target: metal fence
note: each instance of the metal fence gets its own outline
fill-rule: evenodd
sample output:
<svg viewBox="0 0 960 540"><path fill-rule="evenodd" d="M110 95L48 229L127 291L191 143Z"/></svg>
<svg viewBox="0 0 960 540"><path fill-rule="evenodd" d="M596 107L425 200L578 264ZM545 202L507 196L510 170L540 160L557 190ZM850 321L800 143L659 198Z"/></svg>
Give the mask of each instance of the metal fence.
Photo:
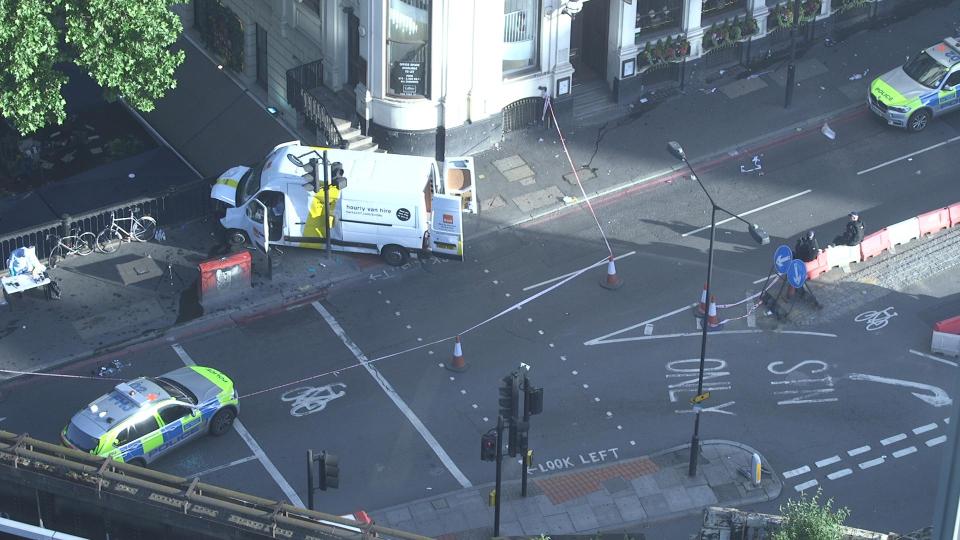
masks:
<svg viewBox="0 0 960 540"><path fill-rule="evenodd" d="M721 67L737 63L741 61L742 42L733 42L712 49L707 52L704 57L704 67L711 68Z"/></svg>
<svg viewBox="0 0 960 540"><path fill-rule="evenodd" d="M96 235L110 225L112 213L119 217L124 217L133 212L140 216L149 215L157 220L159 228L204 216L211 210L210 189L211 179L199 179L192 182L167 189L153 195L127 201L81 214L65 216L59 221L51 221L0 236L0 272L7 269L11 252L21 247L35 246L38 258L47 259L57 240L49 236L64 236L72 233L90 232Z"/></svg>
<svg viewBox="0 0 960 540"><path fill-rule="evenodd" d="M682 66L682 62L666 62L652 66L640 75L644 86L650 86L670 82L679 82L681 74Z"/></svg>
<svg viewBox="0 0 960 540"><path fill-rule="evenodd" d="M544 106L544 100L540 97L526 97L513 102L504 107L502 112L503 120L503 132L506 133L526 128L540 123L543 116Z"/></svg>

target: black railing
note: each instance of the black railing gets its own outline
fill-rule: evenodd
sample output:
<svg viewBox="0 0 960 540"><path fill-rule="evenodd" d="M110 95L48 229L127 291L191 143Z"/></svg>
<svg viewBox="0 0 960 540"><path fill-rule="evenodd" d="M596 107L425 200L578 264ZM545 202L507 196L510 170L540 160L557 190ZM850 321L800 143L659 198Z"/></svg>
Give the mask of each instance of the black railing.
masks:
<svg viewBox="0 0 960 540"><path fill-rule="evenodd" d="M304 113L304 108L303 91L320 87L322 84L324 73L322 60L317 60L293 68L287 71L286 78L286 100L294 109L301 113Z"/></svg>
<svg viewBox="0 0 960 540"><path fill-rule="evenodd" d="M313 95L306 90L301 91L304 107L304 113L307 123L315 130L319 143L336 148L345 148L345 143L334 118L327 110L325 106Z"/></svg>
<svg viewBox="0 0 960 540"><path fill-rule="evenodd" d="M143 197L73 216L64 216L64 220L41 223L29 228L0 236L0 270L6 270L11 252L20 247L35 246L38 258L46 260L55 244L54 238L47 239L49 235L63 236L71 233L90 232L96 235L110 225L111 213L115 213L119 217L127 217L132 210L139 215L150 215L156 219L160 228L166 227L172 224L202 217L208 214L211 209L210 188L210 179L200 179L193 182L173 187L151 196Z"/></svg>
<svg viewBox="0 0 960 540"><path fill-rule="evenodd" d="M715 68L739 63L741 59L742 42L732 42L710 49L704 56L704 65L708 68Z"/></svg>
<svg viewBox="0 0 960 540"><path fill-rule="evenodd" d="M539 97L526 97L513 102L505 106L502 111L503 121L503 132L506 133L526 128L540 123L543 116L544 102L543 98Z"/></svg>

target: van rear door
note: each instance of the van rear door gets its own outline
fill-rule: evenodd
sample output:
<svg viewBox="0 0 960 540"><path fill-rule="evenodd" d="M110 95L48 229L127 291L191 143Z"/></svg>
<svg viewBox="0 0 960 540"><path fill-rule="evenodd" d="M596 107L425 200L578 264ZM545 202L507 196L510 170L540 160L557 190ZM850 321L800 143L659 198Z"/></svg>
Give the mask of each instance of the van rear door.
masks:
<svg viewBox="0 0 960 540"><path fill-rule="evenodd" d="M458 195L462 200L462 209L470 213L479 214L479 200L477 192L473 157L455 157L444 160L443 184L441 192L448 195Z"/></svg>
<svg viewBox="0 0 960 540"><path fill-rule="evenodd" d="M432 199L432 215L430 227L431 250L435 256L453 259L463 260L463 235L461 197L454 195L433 194Z"/></svg>

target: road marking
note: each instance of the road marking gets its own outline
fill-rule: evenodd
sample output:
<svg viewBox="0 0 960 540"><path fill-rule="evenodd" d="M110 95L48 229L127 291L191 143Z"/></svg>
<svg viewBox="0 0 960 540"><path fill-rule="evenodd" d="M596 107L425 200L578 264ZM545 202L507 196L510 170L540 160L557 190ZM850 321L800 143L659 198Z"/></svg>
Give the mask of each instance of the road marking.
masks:
<svg viewBox="0 0 960 540"><path fill-rule="evenodd" d="M912 349L908 349L910 353L920 356L955 367L958 367L958 363L944 359L928 354L918 351Z"/></svg>
<svg viewBox="0 0 960 540"><path fill-rule="evenodd" d="M852 457L858 455L865 453L871 450L871 447L868 445L866 445L847 451L848 455Z"/></svg>
<svg viewBox="0 0 960 540"><path fill-rule="evenodd" d="M923 153L956 141L960 139L960 135L922 149L885 162L870 168L859 171L857 175L865 174L886 166Z"/></svg>
<svg viewBox="0 0 960 540"><path fill-rule="evenodd" d="M762 282L764 282L770 279L771 278L761 278L751 282L754 284L758 284Z"/></svg>
<svg viewBox="0 0 960 540"><path fill-rule="evenodd" d="M907 436L903 433L902 433L883 439L880 441L882 445L886 446L900 441L906 439Z"/></svg>
<svg viewBox="0 0 960 540"><path fill-rule="evenodd" d="M833 480L847 476L853 473L850 468L846 468L829 474L827 476L828 479Z"/></svg>
<svg viewBox="0 0 960 540"><path fill-rule="evenodd" d="M521 290L525 292L566 278L582 272L584 270L577 270L539 283L525 287ZM637 254L635 250L630 252L614 257L614 261ZM608 260L604 260L587 267L586 270L592 269L603 265L608 264Z"/></svg>
<svg viewBox="0 0 960 540"><path fill-rule="evenodd" d="M847 376L848 380L861 381L866 381L926 390L930 394L915 392L911 392L912 395L925 402L935 407L940 407L950 405L953 401L944 390L936 386L915 382L866 374L852 373Z"/></svg>
<svg viewBox="0 0 960 540"><path fill-rule="evenodd" d="M243 425L238 417L233 423L234 428L266 470L269 475L273 478L290 502L295 505L304 508L304 504L290 484L285 479L257 442ZM187 367L197 365L179 343L175 343L171 345L173 349Z"/></svg>
<svg viewBox="0 0 960 540"><path fill-rule="evenodd" d="M805 465L799 468L784 472L782 475L785 479L788 479L795 476L809 472L811 471L810 467Z"/></svg>
<svg viewBox="0 0 960 540"><path fill-rule="evenodd" d="M663 314L650 319L608 334L588 341L583 344L588 345L595 345L605 341L607 338L624 333L637 328L660 320L674 315L687 310L696 305L697 304L687 304L668 313Z"/></svg>
<svg viewBox="0 0 960 540"><path fill-rule="evenodd" d="M940 444L946 441L946 435L942 435L926 441L925 443L928 447L932 447L936 445Z"/></svg>
<svg viewBox="0 0 960 540"><path fill-rule="evenodd" d="M236 465L248 462L254 460L258 459L256 455L252 455L231 462L229 463L218 466L187 476L188 479L199 477L203 475L207 474L231 467Z"/></svg>
<svg viewBox="0 0 960 540"><path fill-rule="evenodd" d="M764 205L737 215L737 217L743 217L766 209L801 196L808 194L813 191L810 189L788 196ZM685 237L710 229L709 225L687 232L680 236ZM717 227L738 218L732 217L716 222Z"/></svg>
<svg viewBox="0 0 960 540"><path fill-rule="evenodd" d="M912 446L893 452L892 454L894 458L899 458L913 453L917 451L916 447Z"/></svg>
<svg viewBox="0 0 960 540"><path fill-rule="evenodd" d="M374 380L400 410L438 457L447 469L464 488L472 487L471 483L449 456L432 434L423 423L410 408L386 379L368 360L364 353L349 337L333 316L319 303L319 302L315 301L311 303L315 309L324 319L334 332L362 365Z"/></svg>
<svg viewBox="0 0 960 540"><path fill-rule="evenodd" d="M862 469L867 469L881 464L885 462L885 457L881 456L881 457L861 463L857 466Z"/></svg>
<svg viewBox="0 0 960 540"><path fill-rule="evenodd" d="M834 456L815 462L815 464L818 468L822 468L832 464L840 461L841 459L839 456L835 455Z"/></svg>
<svg viewBox="0 0 960 540"><path fill-rule="evenodd" d="M735 413L733 412L722 410L736 403L734 401L730 401L725 403L709 407L700 408L700 412L706 413L711 412L730 415L735 415ZM695 405L693 409L675 410L675 413L695 413L699 407Z"/></svg>
<svg viewBox="0 0 960 540"><path fill-rule="evenodd" d="M935 423L931 423L926 425L918 427L913 429L912 432L917 435L936 429L939 426Z"/></svg>
<svg viewBox="0 0 960 540"><path fill-rule="evenodd" d="M646 324L644 328L644 335L652 335L653 333L653 325L649 324Z"/></svg>
<svg viewBox="0 0 960 540"><path fill-rule="evenodd" d="M835 338L838 336L835 334L822 332L804 331L778 330L774 330L771 332L779 334L801 335L805 335L817 337L828 337Z"/></svg>
<svg viewBox="0 0 960 540"><path fill-rule="evenodd" d="M801 492L818 484L818 480L811 480L795 486L793 487L797 492Z"/></svg>

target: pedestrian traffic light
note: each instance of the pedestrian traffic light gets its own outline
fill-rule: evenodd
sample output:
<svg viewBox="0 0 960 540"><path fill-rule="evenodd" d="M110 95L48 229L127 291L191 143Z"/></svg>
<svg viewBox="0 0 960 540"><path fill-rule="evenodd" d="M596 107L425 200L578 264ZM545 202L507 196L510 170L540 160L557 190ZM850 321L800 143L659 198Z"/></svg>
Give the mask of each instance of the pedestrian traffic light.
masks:
<svg viewBox="0 0 960 540"><path fill-rule="evenodd" d="M497 441L497 434L493 432L491 432L481 435L481 461L496 461Z"/></svg>
<svg viewBox="0 0 960 540"><path fill-rule="evenodd" d="M344 176L344 169L341 162L333 162L330 167L331 173L331 177L330 184L335 187L342 190L347 187L347 180Z"/></svg>
<svg viewBox="0 0 960 540"><path fill-rule="evenodd" d="M335 455L322 451L319 457L320 478L319 488L324 491L328 488L334 489L339 487L339 458Z"/></svg>
<svg viewBox="0 0 960 540"><path fill-rule="evenodd" d="M502 379L502 383L499 389L499 413L510 425L514 424L519 413L519 373L513 372Z"/></svg>
<svg viewBox="0 0 960 540"><path fill-rule="evenodd" d="M529 429L529 422L519 421L511 424L509 431L508 450L508 456L515 457L522 454L523 450L527 445Z"/></svg>

